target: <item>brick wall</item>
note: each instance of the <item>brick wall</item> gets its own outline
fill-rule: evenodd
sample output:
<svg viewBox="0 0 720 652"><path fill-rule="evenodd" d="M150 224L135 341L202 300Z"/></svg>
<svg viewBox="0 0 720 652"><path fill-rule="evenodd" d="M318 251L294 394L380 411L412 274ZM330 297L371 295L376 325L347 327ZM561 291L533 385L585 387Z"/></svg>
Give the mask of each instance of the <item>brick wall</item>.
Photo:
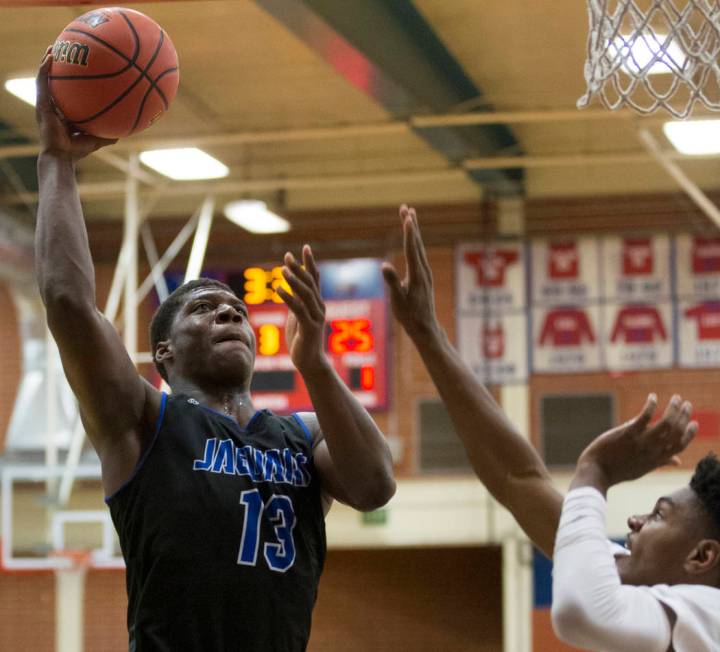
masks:
<svg viewBox="0 0 720 652"><path fill-rule="evenodd" d="M84 604L85 613L84 624L84 633L85 651L90 652L98 651L107 652L127 652L128 647L127 630L127 601L124 571L97 571L89 572L86 576Z"/></svg>
<svg viewBox="0 0 720 652"><path fill-rule="evenodd" d="M489 548L451 548L330 551L321 583L313 621L313 628L309 650L313 652L365 652L369 650L390 651L435 652L441 651L490 652L502 650L501 549Z"/></svg>
<svg viewBox="0 0 720 652"><path fill-rule="evenodd" d="M0 573L0 650L7 651L54 652L55 612L55 579L52 573Z"/></svg>
<svg viewBox="0 0 720 652"><path fill-rule="evenodd" d="M532 617L532 626L533 630L532 643L532 650L536 652L582 652L579 648L572 647L560 641L555 635L552 626L550 608L534 609Z"/></svg>
<svg viewBox="0 0 720 652"><path fill-rule="evenodd" d="M501 586L501 554L499 548L456 548L329 551L313 619L309 652L366 652L370 650L411 650L415 652L435 652L439 650L462 650L466 652L498 652L502 649ZM55 581L52 573L0 574L0 650L31 650L35 652L53 652L55 630ZM87 652L125 652L127 648L125 574L120 571L91 571L86 574L84 604L84 642Z"/></svg>

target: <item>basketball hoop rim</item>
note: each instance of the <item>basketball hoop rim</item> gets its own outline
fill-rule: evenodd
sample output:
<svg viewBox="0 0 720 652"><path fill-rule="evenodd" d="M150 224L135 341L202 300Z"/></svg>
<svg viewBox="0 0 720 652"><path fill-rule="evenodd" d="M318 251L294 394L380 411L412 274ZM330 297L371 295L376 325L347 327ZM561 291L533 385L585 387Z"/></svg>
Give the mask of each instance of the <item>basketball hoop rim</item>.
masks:
<svg viewBox="0 0 720 652"><path fill-rule="evenodd" d="M55 570L86 570L90 568L92 564L92 549L62 549L60 550L55 550L49 553L47 556L58 559L66 559L70 562L68 568L61 568Z"/></svg>

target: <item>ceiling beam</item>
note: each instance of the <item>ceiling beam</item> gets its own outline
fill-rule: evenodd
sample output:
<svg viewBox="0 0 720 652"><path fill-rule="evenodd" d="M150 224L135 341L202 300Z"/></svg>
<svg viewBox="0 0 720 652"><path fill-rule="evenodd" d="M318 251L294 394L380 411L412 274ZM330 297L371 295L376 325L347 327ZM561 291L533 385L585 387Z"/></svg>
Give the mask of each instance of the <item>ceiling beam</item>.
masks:
<svg viewBox="0 0 720 652"><path fill-rule="evenodd" d="M601 165L645 165L658 162L656 157L645 151L547 156L494 157L467 159L459 166L416 171L372 173L307 177L236 180L166 182L148 190L146 196L150 199L168 194L175 196L197 196L212 193L220 195L227 194L272 192L282 190L328 189L365 185L442 182L457 181L465 178L465 171L471 170L560 168ZM82 199L103 200L116 199L124 195L126 185L125 181L79 183L79 188ZM661 152L663 158L668 160L699 161L720 159L720 154L696 155L687 155L671 150L665 150ZM7 206L37 201L37 193L30 192L11 195L0 199L0 205Z"/></svg>
<svg viewBox="0 0 720 652"><path fill-rule="evenodd" d="M363 185L445 182L461 180L467 177L461 168L441 168L429 170L419 171L308 177L243 180L230 180L206 182L196 182L186 181L173 183L155 190L148 191L144 196L150 199L170 193L173 197L203 195L211 193L217 195L246 193L270 192L280 190L295 190L325 188L348 187ZM88 200L113 200L124 196L126 188L126 181L79 183L78 188L81 198ZM0 199L0 206L6 206L37 201L37 193L28 192L15 194Z"/></svg>
<svg viewBox="0 0 720 652"><path fill-rule="evenodd" d="M319 56L349 83L381 105L394 117L406 118L412 114L446 112L470 101L483 103L483 93L473 83L410 0L343 0L255 0L258 5L269 13ZM510 130L504 125L477 127L460 131L447 127L426 131L411 124L417 135L446 157L449 162L456 163L471 156L505 153L519 153L519 146ZM470 177L492 193L501 194L517 194L523 191L522 173L517 171L489 170L468 172Z"/></svg>
<svg viewBox="0 0 720 652"><path fill-rule="evenodd" d="M678 184L703 212L716 226L720 228L720 209L700 188L676 163L663 153L660 146L647 129L641 129L638 134L640 141L657 162Z"/></svg>
<svg viewBox="0 0 720 652"><path fill-rule="evenodd" d="M445 114L430 116L412 116L406 120L398 120L376 123L261 131L220 133L183 137L133 137L119 140L112 148L113 152L134 152L149 149L194 146L222 147L235 145L292 142L310 142L318 140L339 140L350 138L405 134L418 127L426 130L448 126L461 127L476 125L511 124L540 124L569 122L624 121L637 121L643 125L654 126L668 122L668 118L659 116L641 116L630 111L608 111L604 109L570 110L484 112L480 113ZM0 159L37 155L39 148L35 143L0 146ZM712 116L698 115L704 119Z"/></svg>

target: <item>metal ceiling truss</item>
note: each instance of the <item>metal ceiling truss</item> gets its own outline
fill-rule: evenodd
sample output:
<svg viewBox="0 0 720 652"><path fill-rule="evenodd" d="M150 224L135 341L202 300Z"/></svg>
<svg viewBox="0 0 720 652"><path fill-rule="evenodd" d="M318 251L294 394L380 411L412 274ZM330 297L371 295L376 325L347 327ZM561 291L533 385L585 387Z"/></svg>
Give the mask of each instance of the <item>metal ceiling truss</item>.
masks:
<svg viewBox="0 0 720 652"><path fill-rule="evenodd" d="M488 157L464 160L460 167L430 169L405 172L389 172L366 174L268 178L240 180L169 182L144 191L143 199L155 201L170 194L175 197L197 197L212 193L217 196L265 192L353 187L359 184L366 185L455 182L464 178L464 170L564 168L580 166L617 165L656 163L659 159L645 149L628 152L543 156ZM116 181L88 182L78 184L80 195L83 200L110 201L125 197L126 181ZM37 192L22 192L0 198L0 207L37 202ZM700 161L719 159L720 155L685 155L675 151L662 150L663 157L668 160Z"/></svg>
<svg viewBox="0 0 720 652"><path fill-rule="evenodd" d="M466 158L498 154L508 155L519 153L519 146L509 128L502 124L465 125L460 129L451 124L416 124L407 117L420 114L427 118L470 105L489 110L481 90L475 85L410 0L350 0L340 3L329 0L256 0L257 4L293 33L337 71L346 81L366 94L401 121L390 125L372 127L370 131L377 134L376 128L413 132L446 157L449 164L457 167L492 195L521 194L523 189L521 169L466 169L461 164ZM0 147L0 158L35 155L37 147ZM98 154L107 163L125 172L123 161L110 153L103 152ZM157 177L137 169L146 184L158 184ZM233 143L224 135L218 135L216 145ZM290 132L277 132L280 141L292 137ZM47 0L38 0L36 4L60 4ZM169 141L162 141L161 147L173 146ZM334 137L336 130L331 128L326 135ZM266 133L258 142L270 141ZM318 137L322 130L316 130L310 137Z"/></svg>
<svg viewBox="0 0 720 652"><path fill-rule="evenodd" d="M410 0L346 0L342 2L331 0L255 0L258 4L314 51L348 82L378 103L395 117L406 118L412 114L444 113L469 103L489 109L481 90L475 85ZM519 145L508 127L499 124L469 127L461 130L446 125L430 130L408 123L415 133L455 165L471 156L520 153ZM493 195L522 194L522 170L466 170L466 174Z"/></svg>
<svg viewBox="0 0 720 652"><path fill-rule="evenodd" d="M99 150L92 155L127 175L129 162L119 152L132 153L147 149L192 146L229 147L244 144L307 142L390 135L407 133L417 126L427 131L453 125L459 128L473 125L554 123L559 122L618 121L645 126L657 126L667 121L659 117L638 118L636 114L627 111L611 112L600 109L582 111L570 110L450 114L433 116L418 116L384 123L268 131L224 133L182 138L140 138L121 140L110 150ZM211 188L221 192L260 192L268 190L328 187L351 185L360 179L364 183L400 182L404 181L458 178L458 169L477 170L572 166L586 164L596 165L652 162L655 158L644 149L626 152L570 155L497 155L469 157L459 162L456 168L439 168L423 171L334 176L232 181L224 180L207 183L175 183L141 168L133 172L142 183L153 187L153 196L160 197L165 191L176 193L180 186L194 189L186 194L206 193ZM124 194L124 181L81 184L84 197L115 197ZM0 146L0 159L35 156L38 152L38 144L28 143ZM36 201L36 193L21 193L0 203L11 204ZM667 151L663 155L675 159L686 158L677 152ZM693 161L716 156L692 156Z"/></svg>

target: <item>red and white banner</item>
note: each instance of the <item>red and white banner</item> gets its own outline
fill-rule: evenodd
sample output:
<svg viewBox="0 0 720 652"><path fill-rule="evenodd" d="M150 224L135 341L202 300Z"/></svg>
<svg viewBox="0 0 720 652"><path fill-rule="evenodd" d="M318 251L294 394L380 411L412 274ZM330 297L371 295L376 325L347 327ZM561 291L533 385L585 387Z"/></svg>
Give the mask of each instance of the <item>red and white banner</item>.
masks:
<svg viewBox="0 0 720 652"><path fill-rule="evenodd" d="M461 316L458 322L458 346L464 360L485 384L500 384L525 381L528 375L527 352L527 320L524 312L513 313Z"/></svg>
<svg viewBox="0 0 720 652"><path fill-rule="evenodd" d="M668 301L657 303L606 304L605 308L604 323L605 329L604 338L607 368L611 370L622 370L670 367L673 361L672 305Z"/></svg>
<svg viewBox="0 0 720 652"><path fill-rule="evenodd" d="M533 307L532 367L534 372L547 373L559 373L600 370L602 364L601 347L598 335L599 323L599 306L557 306L555 307Z"/></svg>
<svg viewBox="0 0 720 652"><path fill-rule="evenodd" d="M698 368L720 366L720 236L650 234L535 239L527 243L500 241L482 244L471 243L457 247L456 264L459 348L462 354L486 382L524 381L529 373L568 373L601 370L620 371L680 366Z"/></svg>
<svg viewBox="0 0 720 652"><path fill-rule="evenodd" d="M680 298L720 299L720 237L705 237L682 234L677 236L676 242L677 254L677 293Z"/></svg>
<svg viewBox="0 0 720 652"><path fill-rule="evenodd" d="M487 243L468 243L459 245L456 250L456 268L458 309L462 315L467 311L478 312L494 311L500 309L523 308L525 304L525 258L523 244L519 242L496 241Z"/></svg>
<svg viewBox="0 0 720 652"><path fill-rule="evenodd" d="M679 337L679 361L681 366L690 367L709 367L720 366L720 301L680 301L678 305Z"/></svg>
<svg viewBox="0 0 720 652"><path fill-rule="evenodd" d="M535 305L576 305L595 300L600 297L598 240L593 238L533 240L531 247L531 302Z"/></svg>
<svg viewBox="0 0 720 652"><path fill-rule="evenodd" d="M458 348L463 358L483 382L490 384L525 382L528 377L525 249L521 242L511 241L495 241L488 243L468 243L457 246L456 256Z"/></svg>
<svg viewBox="0 0 720 652"><path fill-rule="evenodd" d="M602 250L604 295L606 299L622 302L645 302L669 298L672 290L670 270L670 238L666 235L648 235L646 236L610 236L603 239Z"/></svg>

